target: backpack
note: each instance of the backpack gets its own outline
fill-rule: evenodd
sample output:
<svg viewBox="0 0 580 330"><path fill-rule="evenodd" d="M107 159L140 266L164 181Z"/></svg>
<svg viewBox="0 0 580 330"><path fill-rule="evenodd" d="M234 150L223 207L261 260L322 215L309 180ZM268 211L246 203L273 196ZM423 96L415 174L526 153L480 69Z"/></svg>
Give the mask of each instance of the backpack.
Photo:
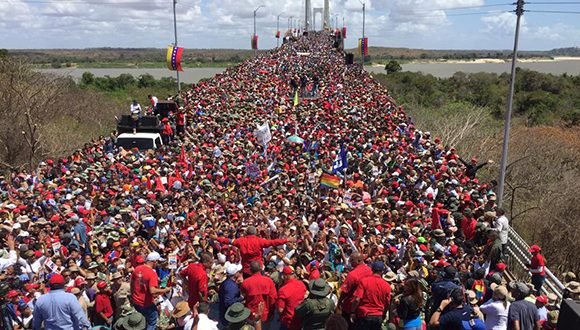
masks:
<svg viewBox="0 0 580 330"><path fill-rule="evenodd" d="M475 293L478 303L482 303L486 295L487 291L487 287L484 281L485 280L479 279L481 280L474 280L472 287L472 289Z"/></svg>

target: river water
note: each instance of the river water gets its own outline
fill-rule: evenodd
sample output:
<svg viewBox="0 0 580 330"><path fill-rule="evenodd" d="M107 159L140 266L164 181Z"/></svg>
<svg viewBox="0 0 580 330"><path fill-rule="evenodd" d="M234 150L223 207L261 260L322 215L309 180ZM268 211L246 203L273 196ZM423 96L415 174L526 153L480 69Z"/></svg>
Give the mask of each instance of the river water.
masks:
<svg viewBox="0 0 580 330"><path fill-rule="evenodd" d="M451 77L455 72L462 71L467 73L486 72L499 74L510 71L510 63L415 63L402 65L404 71L421 72L443 78ZM145 68L141 69L127 68L88 68L78 69L65 68L61 69L41 69L42 72L64 75L69 75L76 79L80 79L83 73L87 71L99 77L108 76L115 77L124 73L128 73L136 77L147 73L158 79L164 77L175 76L176 73L163 68ZM545 73L550 73L558 75L565 73L572 75L580 75L580 60L560 60L562 61L540 62L532 62L518 63L518 67L529 69ZM209 78L219 73L223 72L224 68L186 68L180 74L180 81L187 83L195 83L204 78ZM367 67L367 71L378 73L385 73L383 67Z"/></svg>

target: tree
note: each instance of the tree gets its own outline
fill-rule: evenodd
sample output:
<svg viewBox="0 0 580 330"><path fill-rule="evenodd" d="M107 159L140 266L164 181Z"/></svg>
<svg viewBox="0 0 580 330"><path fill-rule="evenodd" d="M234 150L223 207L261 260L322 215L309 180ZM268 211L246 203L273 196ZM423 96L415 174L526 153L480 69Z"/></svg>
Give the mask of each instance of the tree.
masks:
<svg viewBox="0 0 580 330"><path fill-rule="evenodd" d="M94 83L95 79L94 79L95 77L93 73L89 72L84 72L82 75L81 81L81 85L86 86L92 85Z"/></svg>
<svg viewBox="0 0 580 330"><path fill-rule="evenodd" d="M385 69L387 72L387 74L395 73L396 72L400 72L402 69L401 65L396 61L395 60L391 60L386 64Z"/></svg>

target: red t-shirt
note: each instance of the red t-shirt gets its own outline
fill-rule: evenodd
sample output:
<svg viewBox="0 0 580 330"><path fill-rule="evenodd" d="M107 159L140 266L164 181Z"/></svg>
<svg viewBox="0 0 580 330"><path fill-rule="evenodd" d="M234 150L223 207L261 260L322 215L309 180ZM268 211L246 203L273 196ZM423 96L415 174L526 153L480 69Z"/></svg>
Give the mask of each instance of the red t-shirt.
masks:
<svg viewBox="0 0 580 330"><path fill-rule="evenodd" d="M134 303L135 304L141 307L146 307L150 306L154 304L154 298L149 289L151 287L158 287L158 277L156 273L153 269L146 265L141 265L136 267L131 277L132 289L131 296Z"/></svg>
<svg viewBox="0 0 580 330"><path fill-rule="evenodd" d="M257 273L244 280L240 288L245 300L246 307L250 309L252 313L257 314L259 303L264 302L262 321L266 321L276 302L277 294L274 282L268 277Z"/></svg>
<svg viewBox="0 0 580 330"><path fill-rule="evenodd" d="M532 274L534 274L544 276L546 275L545 270L545 261L543 256L539 253L531 257L530 264L530 268L531 270L535 270L541 267L541 271L539 272L532 272Z"/></svg>
<svg viewBox="0 0 580 330"><path fill-rule="evenodd" d="M187 268L183 269L180 273L181 276L187 278L188 284L188 295L189 293L188 302L191 309L198 302L200 302L202 296L204 301L207 299L208 291L208 277L202 264L198 263L190 264Z"/></svg>
<svg viewBox="0 0 580 330"><path fill-rule="evenodd" d="M247 236L235 239L230 243L230 239L221 237L216 240L223 244L230 244L238 248L240 252L244 274L250 274L250 263L253 261L258 261L263 266L263 249L274 246L282 245L286 243L288 239L277 239L269 240L258 237L255 235L249 235Z"/></svg>
<svg viewBox="0 0 580 330"><path fill-rule="evenodd" d="M306 291L306 287L304 283L296 279L291 279L280 288L276 305L277 309L284 309L280 316L280 322L290 330L300 330L301 328L299 319L294 316L296 307L302 303L305 297Z"/></svg>
<svg viewBox="0 0 580 330"><path fill-rule="evenodd" d="M354 299L353 295L361 279L372 275L372 271L368 266L364 264L360 264L350 272L348 274L344 282L341 287L342 294L345 295L345 299L343 303L342 310L345 313L351 313L351 306Z"/></svg>
<svg viewBox="0 0 580 330"><path fill-rule="evenodd" d="M96 313L104 313L104 315L108 318L110 318L113 314L113 310L110 298L110 296L104 293L99 293L96 295L95 302L95 309Z"/></svg>
<svg viewBox="0 0 580 330"><path fill-rule="evenodd" d="M463 220L462 227L463 232L466 240L470 241L474 239L475 237L477 221L472 218L468 218Z"/></svg>
<svg viewBox="0 0 580 330"><path fill-rule="evenodd" d="M353 296L361 299L356 312L357 317L376 316L382 316L384 311L388 308L390 302L391 288L390 284L379 275L373 274L373 276L369 276L361 279L353 295Z"/></svg>

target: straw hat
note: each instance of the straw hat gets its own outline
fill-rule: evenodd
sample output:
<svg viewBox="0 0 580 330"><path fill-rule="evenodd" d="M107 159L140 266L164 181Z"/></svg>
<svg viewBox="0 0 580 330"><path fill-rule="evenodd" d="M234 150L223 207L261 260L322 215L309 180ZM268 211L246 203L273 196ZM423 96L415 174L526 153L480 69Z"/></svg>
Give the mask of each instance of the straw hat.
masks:
<svg viewBox="0 0 580 330"><path fill-rule="evenodd" d="M190 313L190 308L187 302L188 301L181 301L177 303L173 312L172 315L175 318L179 318L185 316L189 311Z"/></svg>

